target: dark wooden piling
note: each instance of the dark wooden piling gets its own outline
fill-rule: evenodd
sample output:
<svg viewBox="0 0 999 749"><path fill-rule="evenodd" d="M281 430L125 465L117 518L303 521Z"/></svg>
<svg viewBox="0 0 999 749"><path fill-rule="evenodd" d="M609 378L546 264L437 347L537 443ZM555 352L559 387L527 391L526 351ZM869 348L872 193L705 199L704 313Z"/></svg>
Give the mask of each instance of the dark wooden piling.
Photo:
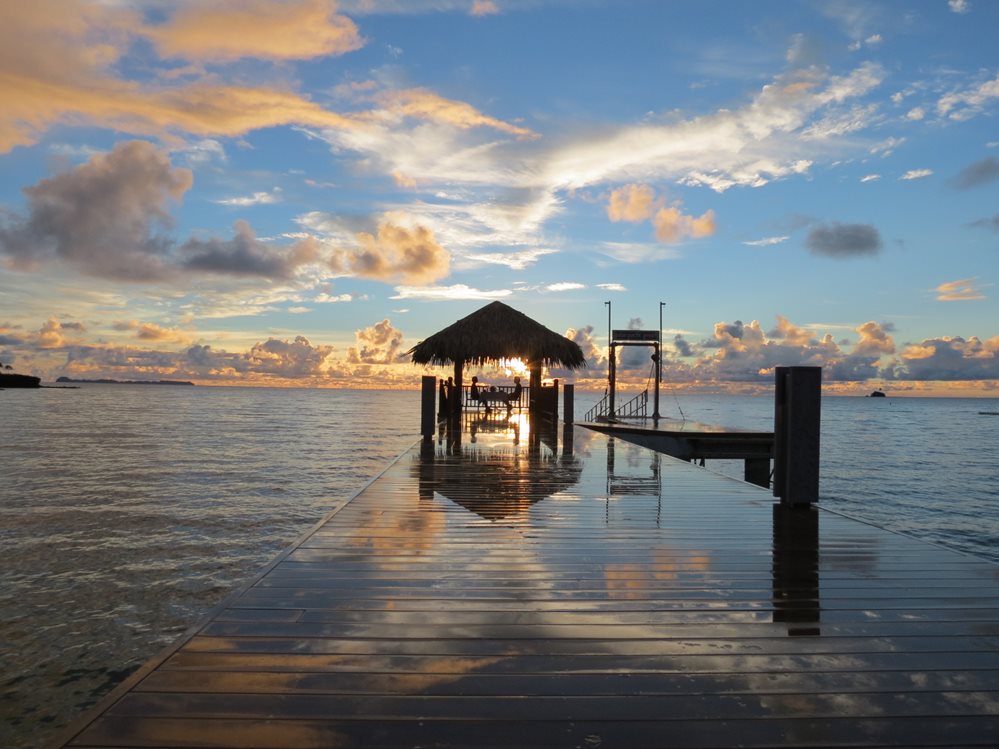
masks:
<svg viewBox="0 0 999 749"><path fill-rule="evenodd" d="M776 367L775 372L775 426L773 494L789 505L806 504L818 501L819 487L821 388L821 367Z"/></svg>

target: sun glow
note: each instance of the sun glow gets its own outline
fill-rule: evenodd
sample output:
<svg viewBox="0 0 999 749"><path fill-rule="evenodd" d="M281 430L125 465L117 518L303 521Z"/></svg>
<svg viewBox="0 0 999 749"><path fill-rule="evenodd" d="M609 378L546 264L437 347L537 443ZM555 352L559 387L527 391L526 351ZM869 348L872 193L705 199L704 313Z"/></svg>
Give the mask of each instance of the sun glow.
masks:
<svg viewBox="0 0 999 749"><path fill-rule="evenodd" d="M516 375L523 376L528 374L529 370L525 362L519 358L513 358L511 359L504 359L499 362L499 366L503 369L506 376L510 377Z"/></svg>

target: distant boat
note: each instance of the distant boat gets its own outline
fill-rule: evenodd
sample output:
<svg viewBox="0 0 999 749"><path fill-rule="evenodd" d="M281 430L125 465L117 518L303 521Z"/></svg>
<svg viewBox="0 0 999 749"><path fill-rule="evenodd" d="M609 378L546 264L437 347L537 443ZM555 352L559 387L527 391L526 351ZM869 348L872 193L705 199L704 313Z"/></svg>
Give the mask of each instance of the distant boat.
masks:
<svg viewBox="0 0 999 749"><path fill-rule="evenodd" d="M994 415L999 416L999 412L989 411L978 411L979 415Z"/></svg>
<svg viewBox="0 0 999 749"><path fill-rule="evenodd" d="M878 398L883 398L887 397L885 393L879 390L875 390L867 397Z"/></svg>

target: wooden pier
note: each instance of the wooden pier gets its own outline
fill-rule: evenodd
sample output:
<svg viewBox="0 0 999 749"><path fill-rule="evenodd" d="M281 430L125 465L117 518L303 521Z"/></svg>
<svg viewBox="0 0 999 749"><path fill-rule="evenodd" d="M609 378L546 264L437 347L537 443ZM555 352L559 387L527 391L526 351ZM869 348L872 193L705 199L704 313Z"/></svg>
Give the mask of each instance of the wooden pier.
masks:
<svg viewBox="0 0 999 749"><path fill-rule="evenodd" d="M816 507L782 508L764 489L707 472L685 462L581 428L541 434L522 416L506 424L413 448L221 607L199 630L137 673L59 742L70 747L364 747L477 747L641 749L656 747L999 746L999 566L897 535Z"/></svg>

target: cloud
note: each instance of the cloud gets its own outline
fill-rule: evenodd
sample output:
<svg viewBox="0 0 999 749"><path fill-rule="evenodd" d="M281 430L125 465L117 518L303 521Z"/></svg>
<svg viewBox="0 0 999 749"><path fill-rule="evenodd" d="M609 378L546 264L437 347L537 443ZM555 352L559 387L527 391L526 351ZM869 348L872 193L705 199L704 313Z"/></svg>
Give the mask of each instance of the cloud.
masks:
<svg viewBox="0 0 999 749"><path fill-rule="evenodd" d="M461 129L439 123L408 125L402 121L366 119L364 129L329 128L316 133L339 155L353 151L364 169L404 174L426 190L447 189L447 203L420 204L417 211L453 253L512 232L511 215L530 216L532 221L521 221L517 245L534 246L548 243L534 232L560 208L561 196L581 188L600 184L641 185L658 181L672 181L691 186L702 185L720 192L739 186L758 187L778 179L807 173L815 156L827 157L834 149L856 148L856 141L839 140L833 133L823 140L800 138L803 132L817 122L845 112L858 129L876 122L876 115L865 109L856 112L852 102L880 84L885 74L880 66L866 62L844 76L828 76L820 66L791 69L769 82L741 106L692 117L652 114L637 123L614 127L580 126L568 137L528 143L518 140L496 140L485 128ZM426 220L433 214L444 224L458 218L464 242L445 235L446 227ZM499 196L514 195L501 212L488 210ZM710 214L701 217L703 231L710 222Z"/></svg>
<svg viewBox="0 0 999 749"><path fill-rule="evenodd" d="M432 91L422 88L387 91L377 95L376 99L385 109L384 113L373 112L370 117L379 118L387 114L414 118L447 124L462 130L480 127L487 127L525 139L533 139L540 136L527 128L514 125L484 114L468 103L447 99ZM406 170L396 170L405 175Z"/></svg>
<svg viewBox="0 0 999 749"><path fill-rule="evenodd" d="M967 189L980 186L994 181L999 180L999 159L994 156L988 156L964 168L952 181L953 186L959 189Z"/></svg>
<svg viewBox="0 0 999 749"><path fill-rule="evenodd" d="M543 291L550 292L562 292L582 289L586 288L586 285L578 282L559 282L550 284L543 287Z"/></svg>
<svg viewBox="0 0 999 749"><path fill-rule="evenodd" d="M652 217L655 207L655 191L647 185L631 184L614 190L611 192L607 209L608 218L613 222L641 222Z"/></svg>
<svg viewBox="0 0 999 749"><path fill-rule="evenodd" d="M28 200L28 217L11 217L0 226L0 247L15 268L29 268L51 259L63 260L94 276L125 281L147 281L165 278L172 272L163 258L171 242L155 231L173 223L165 208L170 201L179 201L193 183L191 171L172 167L166 155L146 141L130 141L117 144L108 154L99 154L70 171L44 180L24 190Z"/></svg>
<svg viewBox="0 0 999 749"><path fill-rule="evenodd" d="M820 338L808 328L796 325L786 318L778 315L776 328L766 333L757 320L747 323L737 320L732 323L719 322L715 326L713 337L694 346L684 342L681 355L685 357L696 356L697 360L687 369L676 369L676 376L685 375L688 379L718 382L771 382L775 366L822 366L824 381L861 381L879 376L881 356L894 352L894 344L885 326L870 321L854 329L860 338L850 351L845 350L827 333Z"/></svg>
<svg viewBox="0 0 999 749"><path fill-rule="evenodd" d="M514 252L470 253L465 254L464 260L471 262L503 265L514 270L523 270L534 264L542 257L546 255L558 253L558 250L551 248L536 248Z"/></svg>
<svg viewBox="0 0 999 749"><path fill-rule="evenodd" d="M716 229L715 214L713 210L708 210L699 217L682 214L677 206L661 207L652 218L656 237L662 243L675 243L687 238L700 238L714 234Z"/></svg>
<svg viewBox="0 0 999 749"><path fill-rule="evenodd" d="M462 284L447 286L397 286L395 295L389 298L394 300L403 299L458 300L475 300L498 299L510 296L514 291L507 289L485 290L475 289Z"/></svg>
<svg viewBox="0 0 999 749"><path fill-rule="evenodd" d="M986 298L980 287L975 282L976 278L968 278L940 284L935 290L938 294L935 300L948 302L953 301L968 301L983 300Z"/></svg>
<svg viewBox="0 0 999 749"><path fill-rule="evenodd" d="M946 337L924 339L919 343L908 345L903 352L898 365L890 375L892 379L923 381L927 380L956 381L999 379L999 335L984 341L976 338Z"/></svg>
<svg viewBox="0 0 999 749"><path fill-rule="evenodd" d="M673 340L673 344L678 356L685 357L690 357L694 355L692 347L684 338L681 334L676 334Z"/></svg>
<svg viewBox="0 0 999 749"><path fill-rule="evenodd" d="M298 268L318 261L320 253L316 240L309 238L301 240L288 249L279 249L268 245L256 238L252 229L247 222L241 220L234 223L235 234L232 239L226 240L215 238L204 239L190 238L180 249L180 255L184 258L183 267L188 270L235 276L256 276L274 279L286 279L292 276Z"/></svg>
<svg viewBox="0 0 999 749"><path fill-rule="evenodd" d="M806 244L812 253L829 257L840 258L877 254L883 246L879 232L874 226L866 224L843 224L834 222L814 227L810 232L806 240Z"/></svg>
<svg viewBox="0 0 999 749"><path fill-rule="evenodd" d="M769 246L779 244L787 241L790 237L786 235L779 236L769 237L756 240L751 240L743 241L743 245L754 246Z"/></svg>
<svg viewBox="0 0 999 749"><path fill-rule="evenodd" d="M475 16L479 16L494 15L500 12L498 7L493 0L474 0L470 11L470 15Z"/></svg>
<svg viewBox="0 0 999 749"><path fill-rule="evenodd" d="M112 328L119 332L136 331L136 336L139 340L150 341L175 342L183 344L191 343L191 336L186 333L175 328L167 328L154 323L142 322L135 320L121 321L113 323Z"/></svg>
<svg viewBox="0 0 999 749"><path fill-rule="evenodd" d="M965 14L970 12L970 4L968 0L948 0L948 4L951 11L958 14Z"/></svg>
<svg viewBox="0 0 999 749"><path fill-rule="evenodd" d="M210 4L184 4L164 24L144 29L143 34L151 39L162 57L211 62L229 62L244 58L275 60L299 60L343 54L361 48L363 42L356 26L349 18L336 14L336 3L331 0L285 0L279 3L268 0L218 0Z"/></svg>
<svg viewBox="0 0 999 749"><path fill-rule="evenodd" d="M876 174L869 174L864 176L860 180L860 182L863 183L880 180L882 175Z"/></svg>
<svg viewBox="0 0 999 749"><path fill-rule="evenodd" d="M999 231L999 214L996 214L990 218L977 220L971 223L971 226L991 229L995 231Z"/></svg>
<svg viewBox="0 0 999 749"><path fill-rule="evenodd" d="M402 348L403 334L391 324L390 320L386 318L376 324L362 330L356 331L355 336L357 345L348 349L347 362L355 364L389 364L397 362Z"/></svg>
<svg viewBox="0 0 999 749"><path fill-rule="evenodd" d="M6 6L4 22L0 27L0 99L5 103L0 114L0 153L34 142L55 123L94 125L134 134L170 138L178 131L205 137L241 135L256 128L293 124L332 128L363 126L359 121L326 110L294 92L273 87L226 85L203 75L196 84L171 86L145 84L119 77L117 63L144 29L141 16L126 4L85 2L81 0L37 0ZM192 13L199 14L201 6L189 5Z"/></svg>
<svg viewBox="0 0 999 749"><path fill-rule="evenodd" d="M450 255L436 240L432 231L422 226L406 227L387 221L380 224L376 235L366 232L357 232L356 237L360 247L356 249L334 251L329 264L334 272L386 281L399 281L409 284L418 284L434 281L447 276L450 268Z"/></svg>
<svg viewBox="0 0 999 749"><path fill-rule="evenodd" d="M596 284L597 287L608 291L621 292L627 291L626 287L619 283L605 283L601 284Z"/></svg>
<svg viewBox="0 0 999 749"><path fill-rule="evenodd" d="M964 91L955 92L942 96L937 103L937 112L942 116L946 116L955 120L966 120L980 113L989 100L999 97L999 73L995 78L983 82L978 85Z"/></svg>
<svg viewBox="0 0 999 749"><path fill-rule="evenodd" d="M218 204L231 206L244 207L263 204L273 204L281 201L281 189L276 187L270 192L261 191L256 192L249 196L242 196L225 199L221 199L213 201Z"/></svg>
<svg viewBox="0 0 999 749"><path fill-rule="evenodd" d="M71 341L64 335L64 331L69 330L81 332L82 328L78 326L63 325L56 317L50 317L33 337L33 341L36 346L41 349L61 349L71 344Z"/></svg>
<svg viewBox="0 0 999 749"><path fill-rule="evenodd" d="M853 354L868 355L893 354L896 350L894 342L888 331L888 326L880 325L872 320L854 329L860 335L860 339L853 349Z"/></svg>
<svg viewBox="0 0 999 749"><path fill-rule="evenodd" d="M658 244L632 243L605 242L601 245L604 253L615 260L629 264L650 262L677 259L681 257L679 252L671 248L665 248Z"/></svg>
<svg viewBox="0 0 999 749"><path fill-rule="evenodd" d="M898 179L903 180L915 180L925 178L932 175L934 172L930 169L914 169L906 172Z"/></svg>
<svg viewBox="0 0 999 749"><path fill-rule="evenodd" d="M319 375L323 373L323 367L333 350L332 346L313 346L305 336L298 336L292 341L271 338L266 341L255 344L245 358L247 371L277 375L282 377L297 378Z"/></svg>

